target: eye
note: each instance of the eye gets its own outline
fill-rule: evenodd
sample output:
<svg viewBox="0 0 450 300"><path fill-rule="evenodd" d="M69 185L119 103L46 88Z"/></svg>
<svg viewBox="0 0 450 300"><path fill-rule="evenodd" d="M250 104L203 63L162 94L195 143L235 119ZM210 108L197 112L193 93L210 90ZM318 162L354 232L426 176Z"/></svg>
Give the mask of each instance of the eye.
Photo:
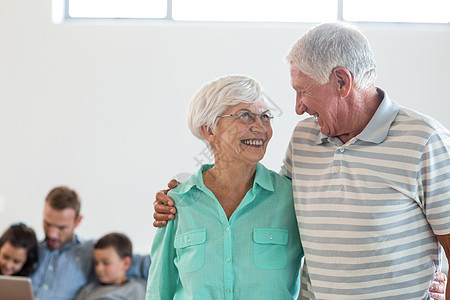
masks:
<svg viewBox="0 0 450 300"><path fill-rule="evenodd" d="M270 120L271 118L271 116L267 113L265 113L261 115L261 118L264 120Z"/></svg>
<svg viewBox="0 0 450 300"><path fill-rule="evenodd" d="M239 115L239 119L244 122L250 121L249 120L251 117L249 112L243 112Z"/></svg>

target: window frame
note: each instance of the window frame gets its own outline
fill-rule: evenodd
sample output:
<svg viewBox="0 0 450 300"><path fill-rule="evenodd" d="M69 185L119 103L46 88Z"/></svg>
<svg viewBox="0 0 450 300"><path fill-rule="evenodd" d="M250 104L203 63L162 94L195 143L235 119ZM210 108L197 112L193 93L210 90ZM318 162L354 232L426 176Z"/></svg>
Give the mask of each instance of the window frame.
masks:
<svg viewBox="0 0 450 300"><path fill-rule="evenodd" d="M69 15L69 0L53 0L54 3L53 8L53 19L55 23L72 22L84 22L88 21L99 22L153 22L151 23L161 22L165 24L187 24L191 23L200 24L204 23L207 24L279 24L293 25L316 24L311 22L287 22L265 21L205 21L175 20L172 16L172 0L166 0L167 6L167 12L165 17L161 18L128 18L124 17L110 18L87 18L78 17L74 18ZM360 25L362 24L367 25L390 25L429 26L447 27L450 28L450 20L448 23L432 22L397 22L393 21L389 22L387 21L350 21L344 19L344 0L337 0L337 17L335 21L342 21L349 22ZM55 5L55 2L60 2L59 4ZM58 9L58 13L54 11Z"/></svg>

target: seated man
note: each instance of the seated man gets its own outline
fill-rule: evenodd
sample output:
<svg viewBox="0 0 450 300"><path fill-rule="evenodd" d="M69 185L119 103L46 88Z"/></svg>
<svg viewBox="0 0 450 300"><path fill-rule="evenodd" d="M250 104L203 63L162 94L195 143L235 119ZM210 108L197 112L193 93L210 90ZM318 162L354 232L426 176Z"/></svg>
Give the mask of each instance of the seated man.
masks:
<svg viewBox="0 0 450 300"><path fill-rule="evenodd" d="M79 290L90 281L96 280L93 264L93 248L95 241L83 241L75 234L75 230L79 225L82 219L80 212L80 200L76 192L66 187L55 187L48 195L45 201L44 216L44 222L45 240L39 244L39 254L37 270L32 276L33 291L36 299L50 300L55 299L73 299ZM151 260L149 255L144 256L134 255L131 265L126 275L130 276L146 279Z"/></svg>

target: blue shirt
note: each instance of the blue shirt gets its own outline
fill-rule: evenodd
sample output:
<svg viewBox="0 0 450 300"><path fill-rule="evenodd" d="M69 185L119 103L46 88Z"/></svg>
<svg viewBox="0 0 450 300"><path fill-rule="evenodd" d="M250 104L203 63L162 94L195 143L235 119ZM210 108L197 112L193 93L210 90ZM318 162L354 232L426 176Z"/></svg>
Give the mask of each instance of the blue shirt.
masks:
<svg viewBox="0 0 450 300"><path fill-rule="evenodd" d="M170 191L169 195L173 198L178 210L176 219L163 228L159 228L153 242L152 251L153 263L150 268L146 299L296 299L299 287L299 268L303 252L301 246L293 202L292 185L289 179L267 169L258 163L253 187L247 193L228 221L224 211L212 192L203 183L202 173L213 166L205 165L184 183Z"/></svg>
<svg viewBox="0 0 450 300"><path fill-rule="evenodd" d="M82 242L76 235L73 240L59 249L53 250L48 249L46 242L44 241L39 244L39 256L37 269L31 277L35 300L70 299L74 299L79 289L95 278L93 259L93 247L96 241L93 240ZM132 265L128 271L126 276L133 276L142 278L146 278L148 269L150 265L150 256L145 256L133 255Z"/></svg>

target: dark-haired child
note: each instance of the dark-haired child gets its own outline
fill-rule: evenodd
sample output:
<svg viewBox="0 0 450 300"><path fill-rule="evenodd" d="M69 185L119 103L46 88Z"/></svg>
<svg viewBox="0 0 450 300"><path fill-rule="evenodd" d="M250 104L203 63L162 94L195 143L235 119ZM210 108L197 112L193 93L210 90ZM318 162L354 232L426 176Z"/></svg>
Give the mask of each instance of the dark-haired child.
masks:
<svg viewBox="0 0 450 300"><path fill-rule="evenodd" d="M35 264L38 257L38 249L36 236L34 230L22 223L18 223L10 226L2 235L0 238L0 275L26 276L30 276L34 271Z"/></svg>
<svg viewBox="0 0 450 300"><path fill-rule="evenodd" d="M145 282L141 282L135 279L127 278L126 273L131 264L132 254L132 244L129 238L125 235L121 233L111 233L104 236L98 240L94 247L95 271L99 282L90 283L83 287L77 296L75 300L89 300L109 298L119 299L145 299Z"/></svg>

